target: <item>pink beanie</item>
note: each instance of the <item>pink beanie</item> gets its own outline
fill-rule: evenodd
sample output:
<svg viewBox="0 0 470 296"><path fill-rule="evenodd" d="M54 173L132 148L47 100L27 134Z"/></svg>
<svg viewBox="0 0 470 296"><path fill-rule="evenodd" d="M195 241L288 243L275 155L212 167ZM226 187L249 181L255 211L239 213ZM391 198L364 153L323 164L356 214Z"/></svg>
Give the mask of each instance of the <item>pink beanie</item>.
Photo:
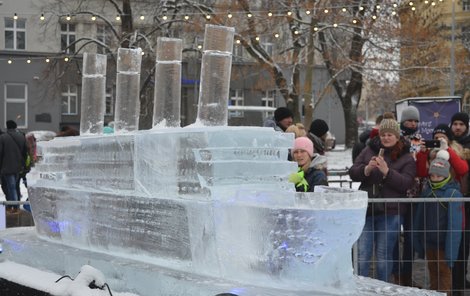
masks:
<svg viewBox="0 0 470 296"><path fill-rule="evenodd" d="M291 151L292 157L294 153L294 152L299 149L304 150L311 156L309 157L313 157L314 150L312 141L309 138L305 137L297 137L294 142L294 146L292 150Z"/></svg>

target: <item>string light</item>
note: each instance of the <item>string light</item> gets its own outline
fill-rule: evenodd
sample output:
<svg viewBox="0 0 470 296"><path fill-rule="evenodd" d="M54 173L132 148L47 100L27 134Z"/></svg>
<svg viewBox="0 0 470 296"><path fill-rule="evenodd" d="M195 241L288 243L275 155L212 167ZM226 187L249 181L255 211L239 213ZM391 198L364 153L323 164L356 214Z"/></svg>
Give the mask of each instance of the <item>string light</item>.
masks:
<svg viewBox="0 0 470 296"><path fill-rule="evenodd" d="M409 5L412 6L415 4L413 2L409 2Z"/></svg>
<svg viewBox="0 0 470 296"><path fill-rule="evenodd" d="M336 28L338 25L337 23L334 23L333 26L334 27Z"/></svg>
<svg viewBox="0 0 470 296"><path fill-rule="evenodd" d="M141 19L143 21L145 18L144 14L143 16L142 14L140 17L140 21Z"/></svg>
<svg viewBox="0 0 470 296"><path fill-rule="evenodd" d="M289 10L287 13L288 16L291 16L292 14L291 10L290 12Z"/></svg>
<svg viewBox="0 0 470 296"><path fill-rule="evenodd" d="M45 17L43 12L40 17L40 20L43 21L45 20Z"/></svg>
<svg viewBox="0 0 470 296"><path fill-rule="evenodd" d="M355 24L358 22L356 21L358 20L354 19L351 21Z"/></svg>
<svg viewBox="0 0 470 296"><path fill-rule="evenodd" d="M297 34L301 33L297 30L295 30L294 33L295 35L299 35Z"/></svg>
<svg viewBox="0 0 470 296"><path fill-rule="evenodd" d="M279 38L280 35L277 33L275 33L274 36L275 38Z"/></svg>
<svg viewBox="0 0 470 296"><path fill-rule="evenodd" d="M206 15L206 19L209 20L211 19L211 15Z"/></svg>
<svg viewBox="0 0 470 296"><path fill-rule="evenodd" d="M238 38L236 41L237 44L240 44L241 42Z"/></svg>
<svg viewBox="0 0 470 296"><path fill-rule="evenodd" d="M197 47L198 49L202 49L202 45L198 45Z"/></svg>
<svg viewBox="0 0 470 296"><path fill-rule="evenodd" d="M310 15L311 11L310 10L306 10L305 14L306 13L308 15Z"/></svg>
<svg viewBox="0 0 470 296"><path fill-rule="evenodd" d="M250 14L249 12L247 15L248 18L251 18L252 16L251 12Z"/></svg>
<svg viewBox="0 0 470 296"><path fill-rule="evenodd" d="M437 5L436 4L434 1L430 4L433 6Z"/></svg>
<svg viewBox="0 0 470 296"><path fill-rule="evenodd" d="M141 55L144 56L145 54L144 50L143 52L142 50Z"/></svg>
<svg viewBox="0 0 470 296"><path fill-rule="evenodd" d="M314 31L318 31L320 29L318 27L314 27Z"/></svg>
<svg viewBox="0 0 470 296"><path fill-rule="evenodd" d="M45 60L46 63L49 63L50 61L49 57L48 59L47 57Z"/></svg>
<svg viewBox="0 0 470 296"><path fill-rule="evenodd" d="M68 56L67 58L66 56L64 59L65 62L68 62L69 60Z"/></svg>
<svg viewBox="0 0 470 296"><path fill-rule="evenodd" d="M117 21L120 21L121 19L120 15L117 15L116 18Z"/></svg>
<svg viewBox="0 0 470 296"><path fill-rule="evenodd" d="M377 17L376 15L373 15L372 18L373 19L375 20Z"/></svg>
<svg viewBox="0 0 470 296"><path fill-rule="evenodd" d="M342 9L343 12L346 12L347 10L344 6Z"/></svg>
<svg viewBox="0 0 470 296"><path fill-rule="evenodd" d="M414 11L417 9L414 7L412 7L411 10Z"/></svg>
<svg viewBox="0 0 470 296"><path fill-rule="evenodd" d="M229 12L227 16L230 20L233 16L232 13Z"/></svg>
<svg viewBox="0 0 470 296"><path fill-rule="evenodd" d="M29 64L31 63L31 60L29 59L28 58L26 62Z"/></svg>
<svg viewBox="0 0 470 296"><path fill-rule="evenodd" d="M392 11L392 15L395 16L396 15L396 11Z"/></svg>
<svg viewBox="0 0 470 296"><path fill-rule="evenodd" d="M255 38L256 41L259 41L260 39L259 35L258 37L257 35Z"/></svg>
<svg viewBox="0 0 470 296"><path fill-rule="evenodd" d="M166 21L168 19L167 15L163 15L162 19Z"/></svg>
<svg viewBox="0 0 470 296"><path fill-rule="evenodd" d="M381 7L380 5L376 5L376 7L379 11Z"/></svg>
<svg viewBox="0 0 470 296"><path fill-rule="evenodd" d="M66 20L69 21L71 20L71 16L69 14L66 16Z"/></svg>
<svg viewBox="0 0 470 296"><path fill-rule="evenodd" d="M364 8L365 7L361 6L359 8L360 11L364 10Z"/></svg>
<svg viewBox="0 0 470 296"><path fill-rule="evenodd" d="M430 2L427 0L425 0L424 3L427 4Z"/></svg>
<svg viewBox="0 0 470 296"><path fill-rule="evenodd" d="M12 60L10 58L7 62L8 64L12 64Z"/></svg>
<svg viewBox="0 0 470 296"><path fill-rule="evenodd" d="M16 20L18 19L18 17L17 13L14 13L13 19Z"/></svg>
<svg viewBox="0 0 470 296"><path fill-rule="evenodd" d="M270 11L268 13L269 18L270 17L274 14Z"/></svg>
<svg viewBox="0 0 470 296"><path fill-rule="evenodd" d="M324 12L326 14L330 11L327 9L325 9Z"/></svg>
<svg viewBox="0 0 470 296"><path fill-rule="evenodd" d="M94 14L91 18L92 21L95 21L96 20L96 16Z"/></svg>
<svg viewBox="0 0 470 296"><path fill-rule="evenodd" d="M185 15L184 18L185 20L189 20L189 15Z"/></svg>

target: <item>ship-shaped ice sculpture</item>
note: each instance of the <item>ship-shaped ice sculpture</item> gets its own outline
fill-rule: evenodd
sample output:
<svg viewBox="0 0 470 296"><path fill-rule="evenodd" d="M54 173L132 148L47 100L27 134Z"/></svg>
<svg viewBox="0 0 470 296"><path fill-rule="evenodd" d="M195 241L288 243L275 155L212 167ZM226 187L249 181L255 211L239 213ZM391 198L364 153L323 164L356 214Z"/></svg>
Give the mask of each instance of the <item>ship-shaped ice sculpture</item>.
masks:
<svg viewBox="0 0 470 296"><path fill-rule="evenodd" d="M201 86L197 122L191 126L180 128L181 40L159 38L157 48L154 121L155 128L138 132L138 95L141 52L137 49L119 49L116 109L116 134L103 136L104 95L106 56L84 54L81 136L55 139L40 144L41 161L35 168L41 179L28 188L38 240L16 234L15 240L27 247L15 260L63 274L73 274L83 263L92 265L104 272L114 289L133 292L142 295L215 295L221 293L236 295L369 295L364 286L352 273L351 248L361 233L368 199L364 192L324 187L322 192L298 194L286 177L297 169L296 164L288 161L288 150L293 144L293 134L279 133L268 127L227 127L227 101L229 90L233 28L207 25L202 60ZM4 248L14 255L17 249L4 242Z"/></svg>

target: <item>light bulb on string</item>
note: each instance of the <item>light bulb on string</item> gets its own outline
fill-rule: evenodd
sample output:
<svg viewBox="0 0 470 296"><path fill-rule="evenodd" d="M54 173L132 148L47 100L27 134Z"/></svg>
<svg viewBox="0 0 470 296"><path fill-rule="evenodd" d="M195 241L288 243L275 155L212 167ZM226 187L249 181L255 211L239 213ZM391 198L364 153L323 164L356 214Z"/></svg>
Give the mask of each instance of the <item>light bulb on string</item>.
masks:
<svg viewBox="0 0 470 296"><path fill-rule="evenodd" d="M324 9L324 13L326 14L330 11L328 9Z"/></svg>
<svg viewBox="0 0 470 296"><path fill-rule="evenodd" d="M294 33L295 35L299 35L297 34L301 33L297 30L295 30Z"/></svg>
<svg viewBox="0 0 470 296"><path fill-rule="evenodd" d="M280 35L277 33L275 33L274 36L275 38L279 38Z"/></svg>
<svg viewBox="0 0 470 296"><path fill-rule="evenodd" d="M392 14L394 17L396 15L396 11L392 11L391 15Z"/></svg>
<svg viewBox="0 0 470 296"><path fill-rule="evenodd" d="M337 23L334 23L333 26L334 27L336 28L338 25Z"/></svg>
<svg viewBox="0 0 470 296"><path fill-rule="evenodd" d="M358 22L356 21L358 20L354 19L352 20L353 24L356 24Z"/></svg>
<svg viewBox="0 0 470 296"><path fill-rule="evenodd" d="M65 62L68 62L69 60L68 56L67 58L66 56L64 59Z"/></svg>
<svg viewBox="0 0 470 296"><path fill-rule="evenodd" d="M189 15L185 15L184 18L185 20L189 20Z"/></svg>
<svg viewBox="0 0 470 296"><path fill-rule="evenodd" d="M273 14L270 10L268 13L269 18L270 16L271 18Z"/></svg>
<svg viewBox="0 0 470 296"><path fill-rule="evenodd" d="M121 19L120 15L117 15L116 18L117 21L120 21Z"/></svg>
<svg viewBox="0 0 470 296"><path fill-rule="evenodd" d="M372 18L373 19L375 20L377 17L376 15L373 15Z"/></svg>
<svg viewBox="0 0 470 296"><path fill-rule="evenodd" d="M26 63L30 64L31 63L31 59L27 59Z"/></svg>
<svg viewBox="0 0 470 296"><path fill-rule="evenodd" d="M197 47L198 49L202 49L202 45L198 45Z"/></svg>
<svg viewBox="0 0 470 296"><path fill-rule="evenodd" d="M43 21L45 20L45 17L43 12L40 17L40 20Z"/></svg>
<svg viewBox="0 0 470 296"><path fill-rule="evenodd" d="M227 16L230 20L233 16L233 15L230 11Z"/></svg>
<svg viewBox="0 0 470 296"><path fill-rule="evenodd" d="M411 10L414 11L417 9L414 7L412 7Z"/></svg>
<svg viewBox="0 0 470 296"><path fill-rule="evenodd" d="M430 4L433 6L437 5L436 4L434 1Z"/></svg>
<svg viewBox="0 0 470 296"><path fill-rule="evenodd" d="M291 16L292 14L291 10L290 12L289 10L287 13L288 16Z"/></svg>
<svg viewBox="0 0 470 296"><path fill-rule="evenodd" d="M379 10L380 10L381 6L380 5L376 5L376 9Z"/></svg>
<svg viewBox="0 0 470 296"><path fill-rule="evenodd" d="M143 21L145 18L144 14L143 16L142 14L140 17L140 21L141 19Z"/></svg>
<svg viewBox="0 0 470 296"><path fill-rule="evenodd" d="M411 6L415 5L414 4L414 3L410 1L409 4Z"/></svg>
<svg viewBox="0 0 470 296"><path fill-rule="evenodd" d="M69 14L66 16L66 20L69 21L71 20L71 16Z"/></svg>
<svg viewBox="0 0 470 296"><path fill-rule="evenodd" d="M311 13L311 11L310 10L306 10L305 14L306 13L308 15L312 14Z"/></svg>
<svg viewBox="0 0 470 296"><path fill-rule="evenodd" d="M250 17L254 16L250 13L248 13L247 16L248 18L252 18Z"/></svg>
<svg viewBox="0 0 470 296"><path fill-rule="evenodd" d="M49 63L50 61L49 57L48 59L47 57L45 60L46 63Z"/></svg>
<svg viewBox="0 0 470 296"><path fill-rule="evenodd" d="M209 20L211 19L211 15L206 15L206 19Z"/></svg>
<svg viewBox="0 0 470 296"><path fill-rule="evenodd" d="M429 1L427 0L424 1L425 4L429 4Z"/></svg>
<svg viewBox="0 0 470 296"><path fill-rule="evenodd" d="M347 10L344 6L342 9L342 12L346 12Z"/></svg>
<svg viewBox="0 0 470 296"><path fill-rule="evenodd" d="M240 44L241 43L240 39L237 39L236 42L236 44Z"/></svg>
<svg viewBox="0 0 470 296"><path fill-rule="evenodd" d="M168 19L167 15L163 15L162 19L166 21Z"/></svg>
<svg viewBox="0 0 470 296"><path fill-rule="evenodd" d="M145 54L144 50L143 52L142 50L141 55L144 56Z"/></svg>
<svg viewBox="0 0 470 296"><path fill-rule="evenodd" d="M18 17L17 13L14 13L13 19L16 20L18 19Z"/></svg>
<svg viewBox="0 0 470 296"><path fill-rule="evenodd" d="M10 58L7 62L8 64L12 64L12 60Z"/></svg>
<svg viewBox="0 0 470 296"><path fill-rule="evenodd" d="M318 31L320 29L318 27L314 27L314 31Z"/></svg>
<svg viewBox="0 0 470 296"><path fill-rule="evenodd" d="M91 18L92 21L95 21L96 20L96 16L94 14Z"/></svg>
<svg viewBox="0 0 470 296"><path fill-rule="evenodd" d="M364 10L364 8L365 7L361 6L359 8L360 11Z"/></svg>
<svg viewBox="0 0 470 296"><path fill-rule="evenodd" d="M257 35L255 38L256 41L259 41L260 39L259 35L258 37Z"/></svg>

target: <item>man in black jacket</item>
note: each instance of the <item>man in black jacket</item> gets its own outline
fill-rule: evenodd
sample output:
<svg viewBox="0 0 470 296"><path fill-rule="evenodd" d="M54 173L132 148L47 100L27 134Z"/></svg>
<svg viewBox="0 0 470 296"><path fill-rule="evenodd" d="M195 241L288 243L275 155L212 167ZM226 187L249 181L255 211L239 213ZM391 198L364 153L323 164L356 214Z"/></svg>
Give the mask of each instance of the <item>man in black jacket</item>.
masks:
<svg viewBox="0 0 470 296"><path fill-rule="evenodd" d="M9 201L17 201L18 197L16 186L19 177L19 173L23 170L27 151L25 138L23 134L16 130L17 124L13 120L9 120L6 122L7 128L7 132L0 135L0 173L2 181L6 189L6 199ZM12 212L16 212L19 206L14 206L7 209Z"/></svg>

